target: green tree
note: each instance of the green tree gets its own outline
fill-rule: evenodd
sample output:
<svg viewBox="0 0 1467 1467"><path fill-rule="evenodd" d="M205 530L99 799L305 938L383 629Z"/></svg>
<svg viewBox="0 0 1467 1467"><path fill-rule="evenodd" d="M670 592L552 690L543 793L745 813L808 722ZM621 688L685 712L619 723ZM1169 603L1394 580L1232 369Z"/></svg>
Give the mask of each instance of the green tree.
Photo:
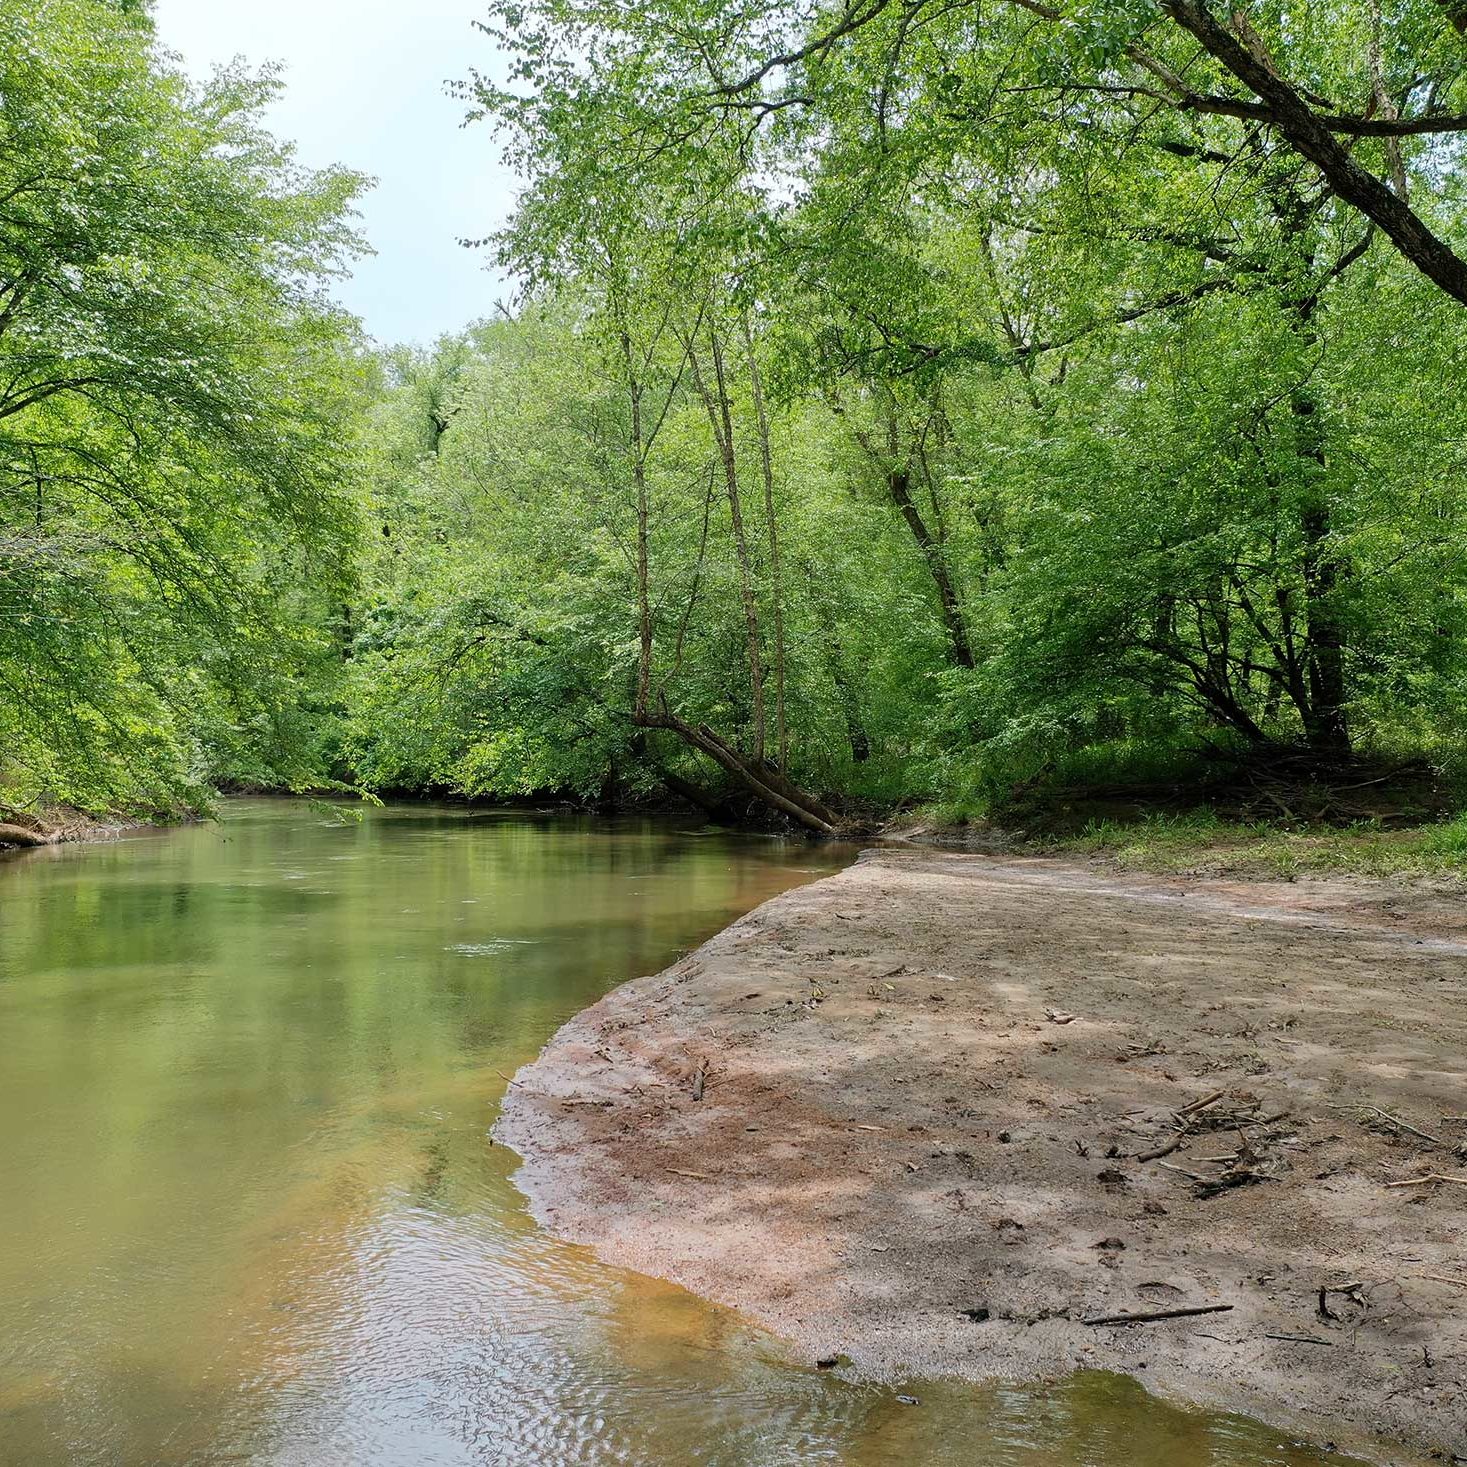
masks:
<svg viewBox="0 0 1467 1467"><path fill-rule="evenodd" d="M363 384L353 324L327 302L322 286L360 248L349 215L363 180L342 170L308 173L258 123L276 80L229 69L196 88L153 46L144 8L86 0L20 0L0 13L0 608L0 782L17 798L65 799L92 806L194 799L219 773L301 780L311 762L304 692L323 649L311 625L353 531L341 485Z"/></svg>

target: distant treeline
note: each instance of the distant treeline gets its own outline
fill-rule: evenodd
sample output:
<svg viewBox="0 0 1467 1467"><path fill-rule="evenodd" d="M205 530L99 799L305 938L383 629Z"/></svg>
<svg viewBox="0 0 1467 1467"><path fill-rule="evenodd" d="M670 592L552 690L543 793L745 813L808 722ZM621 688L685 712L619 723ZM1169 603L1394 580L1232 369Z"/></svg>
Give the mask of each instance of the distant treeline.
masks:
<svg viewBox="0 0 1467 1467"><path fill-rule="evenodd" d="M1181 768L1201 750L1341 774L1364 757L1415 753L1450 768L1464 745L1467 275L1461 139L1467 124L1467 46L1453 13L1427 0L1214 14L1201 0L1085 5L874 0L802 5L498 3L487 26L513 57L508 86L466 80L465 107L497 130L527 187L492 251L523 285L516 310L422 350L367 352L318 287L351 253L352 175L302 173L254 122L271 79L231 75L192 91L151 50L146 19L87 0L26 0L0 20L0 680L0 776L18 793L96 803L188 801L222 779L620 800L674 794L725 817L761 808L818 831L899 801L976 805L1026 782Z"/></svg>

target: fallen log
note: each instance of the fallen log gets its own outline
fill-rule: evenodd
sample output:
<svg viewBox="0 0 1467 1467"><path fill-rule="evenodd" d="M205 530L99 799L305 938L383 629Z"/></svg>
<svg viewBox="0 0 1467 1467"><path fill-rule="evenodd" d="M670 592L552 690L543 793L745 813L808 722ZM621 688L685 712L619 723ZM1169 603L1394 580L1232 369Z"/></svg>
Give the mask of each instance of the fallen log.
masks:
<svg viewBox="0 0 1467 1467"><path fill-rule="evenodd" d="M57 844L63 835L60 829L48 829L44 827L33 829L27 826L8 822L0 822L0 846L38 847Z"/></svg>

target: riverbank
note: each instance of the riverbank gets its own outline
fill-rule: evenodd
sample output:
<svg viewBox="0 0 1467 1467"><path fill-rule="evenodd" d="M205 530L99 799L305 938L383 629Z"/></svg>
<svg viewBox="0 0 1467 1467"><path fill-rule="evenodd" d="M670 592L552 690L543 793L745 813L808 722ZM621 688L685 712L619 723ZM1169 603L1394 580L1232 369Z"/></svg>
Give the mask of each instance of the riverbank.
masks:
<svg viewBox="0 0 1467 1467"><path fill-rule="evenodd" d="M1097 819L1080 829L1061 834L1036 834L1016 825L895 822L883 832L885 840L1004 856L1039 856L1101 862L1116 872L1273 880L1307 876L1421 877L1435 881L1467 883L1467 817L1391 827L1365 824L1349 827L1229 821L1204 810L1176 814L1160 812L1124 820Z"/></svg>
<svg viewBox="0 0 1467 1467"><path fill-rule="evenodd" d="M115 839L126 832L162 826L162 821L119 816L110 818L99 817L68 807L48 807L40 815L0 804L0 858L64 844ZM178 823L176 817L168 823Z"/></svg>
<svg viewBox="0 0 1467 1467"><path fill-rule="evenodd" d="M814 1359L882 1379L1046 1377L1089 1366L1130 1373L1159 1393L1272 1420L1313 1438L1402 1463L1467 1450L1466 1186L1421 1178L1464 1175L1467 932L1452 896L1417 885L1337 879L1275 883L1117 878L1085 864L882 849L840 874L769 901L663 973L626 984L570 1022L510 1088L495 1136L525 1158L518 1179L541 1223L613 1260L743 1310ZM1120 1327L1086 1322L1111 1315L1216 1310Z"/></svg>

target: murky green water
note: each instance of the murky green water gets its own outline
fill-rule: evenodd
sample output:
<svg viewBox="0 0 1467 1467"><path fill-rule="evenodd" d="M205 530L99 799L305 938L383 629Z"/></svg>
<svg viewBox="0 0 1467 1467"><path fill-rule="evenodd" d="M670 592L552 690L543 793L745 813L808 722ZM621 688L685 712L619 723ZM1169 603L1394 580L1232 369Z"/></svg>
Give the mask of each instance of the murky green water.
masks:
<svg viewBox="0 0 1467 1467"><path fill-rule="evenodd" d="M1323 1460L1250 1423L1173 1411L1124 1380L1090 1375L1044 1391L914 1386L923 1404L904 1407L890 1390L853 1386L786 1360L778 1343L677 1290L607 1268L536 1230L509 1180L515 1158L485 1140L504 1081L570 1015L622 979L658 968L767 896L844 863L842 850L698 833L672 822L592 821L397 805L342 823L300 803L233 802L223 823L0 863L0 1463L15 1467L269 1464L273 1467L544 1467L980 1463L988 1467L1303 1467Z"/></svg>

